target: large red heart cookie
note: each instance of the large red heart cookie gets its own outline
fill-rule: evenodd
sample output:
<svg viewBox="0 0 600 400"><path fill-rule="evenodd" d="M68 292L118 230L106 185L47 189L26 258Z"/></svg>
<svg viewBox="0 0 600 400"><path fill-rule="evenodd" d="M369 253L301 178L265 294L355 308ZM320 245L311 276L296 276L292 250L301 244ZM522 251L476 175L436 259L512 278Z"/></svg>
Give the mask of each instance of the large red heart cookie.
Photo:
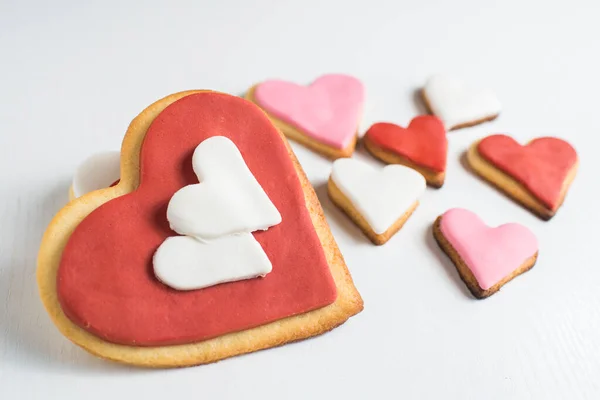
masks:
<svg viewBox="0 0 600 400"><path fill-rule="evenodd" d="M523 146L507 135L497 134L485 138L474 145L468 155L469 162L475 171L517 200L545 219L551 218L561 205L569 187L576 174L578 159L575 149L566 141L552 137L544 137L535 139Z"/></svg>
<svg viewBox="0 0 600 400"><path fill-rule="evenodd" d="M377 123L370 127L365 135L365 147L376 157L388 163L401 164L414 168L423 174L430 185L440 187L444 183L447 153L447 141L445 128L441 120L434 116L425 115L415 117L406 128L390 123Z"/></svg>
<svg viewBox="0 0 600 400"><path fill-rule="evenodd" d="M117 186L95 192L72 202L56 216L45 235L39 255L38 280L44 304L63 333L77 344L102 357L135 364L169 366L198 364L315 335L337 326L362 308L362 303L327 227L314 192L284 139L262 111L244 99L213 92L189 92L170 96L152 105L133 121L124 140L121 179ZM152 273L152 257L156 249L167 237L176 235L168 226L166 208L170 198L179 188L198 182L191 168L191 153L202 140L218 135L228 137L239 149L248 167L281 214L282 223L254 235L273 264L272 272L263 278L235 282L187 292L174 290L159 282Z"/></svg>

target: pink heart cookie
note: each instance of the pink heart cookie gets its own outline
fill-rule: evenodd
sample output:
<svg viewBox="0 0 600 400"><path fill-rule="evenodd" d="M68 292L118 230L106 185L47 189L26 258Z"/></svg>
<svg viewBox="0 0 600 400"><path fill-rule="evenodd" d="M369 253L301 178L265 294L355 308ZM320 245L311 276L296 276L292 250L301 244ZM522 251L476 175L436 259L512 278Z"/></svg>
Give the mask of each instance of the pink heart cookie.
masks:
<svg viewBox="0 0 600 400"><path fill-rule="evenodd" d="M354 77L338 74L328 74L320 77L307 87L290 82L272 79L255 86L248 97L272 116L284 123L281 128L287 136L320 152L334 157L351 155L355 145L358 125L362 114L365 92L362 83ZM342 155L333 153L347 150L351 146L350 153ZM317 142L320 146L315 145L311 146L306 139ZM329 154L323 147L330 148ZM300 137L299 132L304 138Z"/></svg>
<svg viewBox="0 0 600 400"><path fill-rule="evenodd" d="M536 237L528 228L516 223L509 223L493 228L488 226L474 213L465 209L455 208L449 210L439 217L434 227L434 236L442 248L449 256L456 266L463 280L474 295L479 298L487 297L494 293L510 280L533 267L537 258L538 250L538 243Z"/></svg>

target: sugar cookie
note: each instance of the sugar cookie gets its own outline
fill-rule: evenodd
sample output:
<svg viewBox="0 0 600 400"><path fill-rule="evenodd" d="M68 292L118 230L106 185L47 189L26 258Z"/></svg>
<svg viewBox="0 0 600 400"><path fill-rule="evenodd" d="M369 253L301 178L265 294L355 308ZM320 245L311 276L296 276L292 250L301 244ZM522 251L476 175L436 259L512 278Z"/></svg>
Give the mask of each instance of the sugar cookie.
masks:
<svg viewBox="0 0 600 400"><path fill-rule="evenodd" d="M578 166L578 158L575 149L569 144L563 140L551 137L544 137L535 139L523 146L507 135L498 134L489 136L473 144L467 153L467 160L472 169L479 175L494 185L543 219L548 220L554 216L563 202L570 186L576 175Z"/></svg>
<svg viewBox="0 0 600 400"><path fill-rule="evenodd" d="M505 284L516 277L532 268L536 262L538 254L538 246L537 239L530 230L520 224L510 223L493 228L488 227L477 215L470 211L458 207L447 211L434 222L433 234L441 248L445 252L455 265L461 278L475 297L480 299L488 297L495 293Z"/></svg>
<svg viewBox="0 0 600 400"><path fill-rule="evenodd" d="M426 83L422 91L423 98L430 111L444 122L447 130L453 130L461 128L473 126L497 118L501 110L501 105L495 94L490 90L482 90L470 88L457 79L441 75L433 75Z"/></svg>
<svg viewBox="0 0 600 400"><path fill-rule="evenodd" d="M69 192L70 201L96 190L108 187L115 183L119 179L120 173L120 153L117 151L107 151L94 154L89 157L80 164L76 170L73 179Z"/></svg>
<svg viewBox="0 0 600 400"><path fill-rule="evenodd" d="M124 138L121 155L122 174L118 184L72 201L57 214L45 232L38 257L37 277L41 299L54 323L67 338L91 353L106 359L147 367L176 367L209 363L229 357L272 347L318 335L334 328L362 310L363 304L326 222L314 191L285 139L258 106L238 97L207 91L189 91L171 95L151 105L132 121ZM170 229L167 211L169 201L180 188L199 183L190 165L190 155L199 144L216 135L226 136L237 146L248 168L281 216L281 222L251 234L273 266L265 277L218 284L201 289L181 291L164 285L151 273L153 253L168 238L183 238ZM243 198L234 203L225 203L232 213L244 213ZM223 223L224 231L237 226Z"/></svg>
<svg viewBox="0 0 600 400"><path fill-rule="evenodd" d="M387 242L404 224L419 204L418 200L426 188L426 183L424 177L413 169L400 165L389 165L382 168L376 168L364 162L353 159L339 159L334 162L331 175L328 184L328 193L334 204L344 211L363 231L375 245L381 245Z"/></svg>
<svg viewBox="0 0 600 400"><path fill-rule="evenodd" d="M333 159L351 156L354 151L357 139L357 133L363 110L365 91L361 82L357 79L348 75L336 74L328 74L320 77L307 86L303 86L290 82L279 80L269 80L253 86L246 94L246 98L255 103L265 110L278 128L289 138L315 151Z"/></svg>
<svg viewBox="0 0 600 400"><path fill-rule="evenodd" d="M445 128L441 120L434 116L425 115L414 118L406 128L390 123L383 122L372 125L367 131L363 139L365 147L373 156L389 164L400 164L415 169L424 176L428 184L434 187L441 187L444 183L446 167L447 151L448 147Z"/></svg>

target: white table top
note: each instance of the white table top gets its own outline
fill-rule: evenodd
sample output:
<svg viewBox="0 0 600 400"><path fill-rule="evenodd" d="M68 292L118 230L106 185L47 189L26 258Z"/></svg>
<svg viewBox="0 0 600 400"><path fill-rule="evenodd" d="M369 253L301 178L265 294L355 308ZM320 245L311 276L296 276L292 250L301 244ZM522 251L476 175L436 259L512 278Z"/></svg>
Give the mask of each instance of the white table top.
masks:
<svg viewBox="0 0 600 400"><path fill-rule="evenodd" d="M558 399L600 399L600 274L597 237L600 221L595 205L600 167L598 101L600 58L598 51L600 2L596 1L508 0L485 2L474 0L366 1L231 1L201 2L181 8L166 1L146 1L138 8L107 1L1 2L0 17L0 399L50 398L73 399L139 398L251 398ZM45 312L38 297L35 276L36 255L44 228L66 199L72 171L88 155L99 150L118 149L127 124L145 106L169 93L201 87L240 95L253 83L272 77L306 83L325 72L346 72L361 78L367 87L368 102L362 130L377 121L408 122L418 111L414 93L430 74L441 72L496 90L505 108L496 122L450 133L447 184L440 190L428 189L420 206L403 229L384 246L375 248L327 198L325 185L332 163L298 146L294 147L321 200L332 229L365 302L365 310L338 329L317 338L200 367L165 371L139 370L96 359L62 337ZM523 141L542 135L558 135L570 141L580 153L580 171L561 210L553 220L545 223L466 171L459 157L472 141L495 132L506 132ZM474 301L429 233L434 217L453 206L471 208L492 225L513 221L528 225L538 237L542 248L537 266L485 301ZM354 156L374 162L362 149Z"/></svg>

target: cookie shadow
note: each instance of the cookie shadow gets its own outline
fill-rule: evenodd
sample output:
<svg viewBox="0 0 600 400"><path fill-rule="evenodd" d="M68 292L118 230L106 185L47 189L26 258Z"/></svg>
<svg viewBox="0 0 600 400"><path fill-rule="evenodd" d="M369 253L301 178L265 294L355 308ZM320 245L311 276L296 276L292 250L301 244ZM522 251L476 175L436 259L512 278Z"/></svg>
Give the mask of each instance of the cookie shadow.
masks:
<svg viewBox="0 0 600 400"><path fill-rule="evenodd" d="M32 203L36 209L25 213L38 216L39 222L27 231L27 236L23 238L18 251L13 254L11 258L7 258L8 264L2 267L4 282L0 282L0 299L4 300L4 317L0 322L0 330L7 343L7 350L2 357L3 362L15 368L39 369L43 371L54 370L64 370L77 373L115 372L130 368L100 360L71 343L62 336L47 314L40 300L36 277L36 259L42 237L47 225L59 209L68 203L68 193L70 182L63 182L51 190L40 202Z"/></svg>
<svg viewBox="0 0 600 400"><path fill-rule="evenodd" d="M431 114L431 113L427 105L424 100L423 95L423 90L422 88L418 88L414 90L412 94L413 102L417 110L419 116L420 115L424 115Z"/></svg>
<svg viewBox="0 0 600 400"><path fill-rule="evenodd" d="M347 232L355 244L372 244L359 227L353 223L351 219L331 201L328 193L327 182L315 185L315 191L323 209L325 215L328 222L333 221L345 231Z"/></svg>
<svg viewBox="0 0 600 400"><path fill-rule="evenodd" d="M426 228L425 233L425 242L430 251L434 254L445 271L447 276L462 293L466 298L475 300L465 284L462 280L455 266L450 259L439 246L433 234L433 224Z"/></svg>

